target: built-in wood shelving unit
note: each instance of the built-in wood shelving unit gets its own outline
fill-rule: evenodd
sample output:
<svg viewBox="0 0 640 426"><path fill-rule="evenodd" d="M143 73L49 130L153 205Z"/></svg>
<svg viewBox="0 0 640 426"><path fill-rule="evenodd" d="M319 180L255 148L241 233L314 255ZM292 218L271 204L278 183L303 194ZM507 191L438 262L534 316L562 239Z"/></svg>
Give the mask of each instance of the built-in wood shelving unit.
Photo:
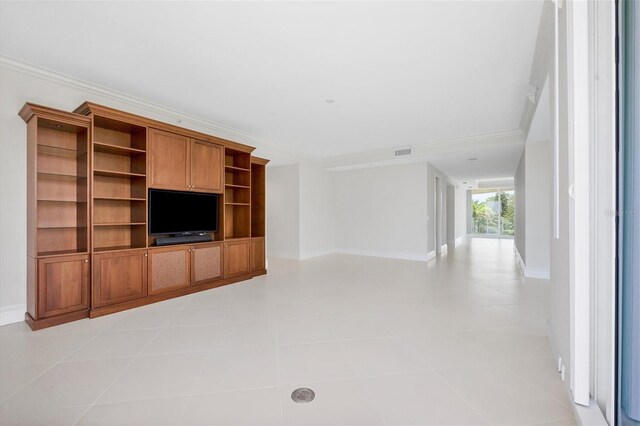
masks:
<svg viewBox="0 0 640 426"><path fill-rule="evenodd" d="M85 253L89 252L88 239L89 214L88 205L88 184L89 162L88 154L89 140L89 123L73 124L66 122L63 115L59 119L39 117L34 118L29 127L29 131L34 134L33 147L35 151L35 182L29 185L33 188L35 220L35 238L32 242L31 255L35 257L42 256Z"/></svg>
<svg viewBox="0 0 640 426"><path fill-rule="evenodd" d="M94 251L105 251L116 247L128 249L146 247L147 200L146 165L146 127L94 114L93 119L93 246Z"/></svg>
<svg viewBox="0 0 640 426"><path fill-rule="evenodd" d="M224 195L225 207L224 217L225 215L224 229L225 239L229 239L246 238L250 237L250 216L251 210L250 206L251 196L251 157L250 153L227 148L225 151L225 193Z"/></svg>
<svg viewBox="0 0 640 426"><path fill-rule="evenodd" d="M265 160L251 156L252 147L87 102L71 113L26 103L19 115L27 122L28 188L27 220L28 224L27 312L25 318L30 327L35 330L83 318L103 315L243 280L266 273L265 252ZM159 247L156 236L148 235L148 190L157 189L218 194L218 230L212 233L212 242L177 244Z"/></svg>

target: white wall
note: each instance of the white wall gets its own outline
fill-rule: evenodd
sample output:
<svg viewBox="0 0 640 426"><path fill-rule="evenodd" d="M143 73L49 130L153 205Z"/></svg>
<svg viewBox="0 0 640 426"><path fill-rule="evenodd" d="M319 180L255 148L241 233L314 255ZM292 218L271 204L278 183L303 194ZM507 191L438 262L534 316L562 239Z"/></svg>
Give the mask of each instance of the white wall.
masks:
<svg viewBox="0 0 640 426"><path fill-rule="evenodd" d="M566 31L567 33L566 8L562 8L559 12L560 19L559 26L559 37L560 78L558 83L560 103L558 124L560 137L559 150L559 161L560 165L558 179L560 197L558 206L559 224L559 232L558 239L552 237L550 247L550 292L549 325L548 335L555 355L562 357L566 366L570 366L570 289L569 208L568 188L569 184L568 167L568 128L567 80L565 72L567 67ZM554 72L549 73L550 98L554 100ZM553 118L554 107L552 102L550 110ZM566 382L570 383L570 377L566 377ZM570 371L567 367L567 376L570 376Z"/></svg>
<svg viewBox="0 0 640 426"><path fill-rule="evenodd" d="M455 238L457 239L465 236L468 234L467 225L467 218L470 214L470 206L467 202L467 196L468 190L461 185L457 185L455 192Z"/></svg>
<svg viewBox="0 0 640 426"><path fill-rule="evenodd" d="M433 247L433 233L427 218L430 214L432 189L433 169L426 162L402 165L334 172L335 216L335 241L337 251L349 253L423 260L428 260L429 242Z"/></svg>
<svg viewBox="0 0 640 426"><path fill-rule="evenodd" d="M332 253L334 248L334 216L333 207L334 203L332 174L326 171L316 163L311 161L304 161L298 164L268 167L267 180L268 195L267 200L267 238L268 256L300 260Z"/></svg>
<svg viewBox="0 0 640 426"><path fill-rule="evenodd" d="M471 235L474 231L473 222L472 207L471 209L472 201L472 191L468 190L466 194L467 206L469 206L467 209L466 221L467 225L467 233Z"/></svg>
<svg viewBox="0 0 640 426"><path fill-rule="evenodd" d="M526 261L525 259L527 276L534 276L538 278L548 278L550 259L550 237L551 233L550 222L551 194L552 154L551 143L548 139L544 141L527 142L525 146L526 152L526 197L525 201L526 217Z"/></svg>
<svg viewBox="0 0 640 426"><path fill-rule="evenodd" d="M281 166L267 167L267 187L268 195L266 200L267 204L267 256L272 257L279 257L293 259L300 259L300 168L298 164Z"/></svg>
<svg viewBox="0 0 640 426"><path fill-rule="evenodd" d="M452 243L451 244L455 243L456 236L455 235L455 216L457 212L455 204L456 200L456 187L452 184L447 184L446 187L447 188L446 192L447 212L446 210L447 215L446 244Z"/></svg>
<svg viewBox="0 0 640 426"><path fill-rule="evenodd" d="M527 212L526 207L526 183L527 179L526 170L526 147L523 152L514 177L515 207L515 215L514 244L523 262L526 262L526 235L527 231L526 222L526 216Z"/></svg>
<svg viewBox="0 0 640 426"><path fill-rule="evenodd" d="M334 205L333 174L326 171L316 163L309 161L305 161L300 164L300 233L299 258L304 259L327 254L333 252L334 244L334 222L335 218L333 206Z"/></svg>
<svg viewBox="0 0 640 426"><path fill-rule="evenodd" d="M439 230L441 237L440 242L445 245L446 234L447 230L446 225L446 207L447 201L446 186L449 181L448 176L431 164L428 164L427 179L428 184L427 187L427 205L429 221L428 232L428 253L436 253L436 196L435 183L438 176L442 191L442 199L441 203L442 207L441 216L442 217L440 230Z"/></svg>

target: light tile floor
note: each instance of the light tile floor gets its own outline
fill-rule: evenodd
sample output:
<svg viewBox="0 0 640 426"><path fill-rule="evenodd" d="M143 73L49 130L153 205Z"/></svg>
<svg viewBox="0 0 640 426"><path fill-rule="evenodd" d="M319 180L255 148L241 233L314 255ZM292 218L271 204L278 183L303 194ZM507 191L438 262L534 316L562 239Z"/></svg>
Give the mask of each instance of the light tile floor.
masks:
<svg viewBox="0 0 640 426"><path fill-rule="evenodd" d="M574 425L572 413L544 334L548 285L545 281L523 280L515 267L512 240L472 239L430 263L341 255L332 255L301 262L271 259L268 276L108 316L33 332L23 323L0 327L0 424L87 425L449 425ZM293 389L304 386L313 388L317 396L311 404L294 404L289 397Z"/></svg>

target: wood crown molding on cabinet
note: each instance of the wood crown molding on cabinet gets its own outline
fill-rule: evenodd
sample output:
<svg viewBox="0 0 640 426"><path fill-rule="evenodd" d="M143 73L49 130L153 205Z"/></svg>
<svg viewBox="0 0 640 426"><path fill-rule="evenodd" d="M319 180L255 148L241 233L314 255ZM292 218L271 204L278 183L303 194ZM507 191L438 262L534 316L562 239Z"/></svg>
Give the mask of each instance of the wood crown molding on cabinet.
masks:
<svg viewBox="0 0 640 426"><path fill-rule="evenodd" d="M84 115L90 112L95 114L129 122L136 121L136 124L159 129L196 139L203 140L248 153L254 152L255 148L247 145L220 138L160 121L121 111L91 102L85 102L74 110L74 113Z"/></svg>

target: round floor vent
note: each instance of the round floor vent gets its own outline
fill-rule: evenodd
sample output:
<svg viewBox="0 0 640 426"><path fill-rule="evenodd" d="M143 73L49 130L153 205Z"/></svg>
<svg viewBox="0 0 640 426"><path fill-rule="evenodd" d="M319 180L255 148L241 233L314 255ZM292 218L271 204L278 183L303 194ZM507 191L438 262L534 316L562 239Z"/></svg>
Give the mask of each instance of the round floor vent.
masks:
<svg viewBox="0 0 640 426"><path fill-rule="evenodd" d="M315 394L313 390L308 388L298 388L292 392L291 397L294 402L299 403L308 403L314 400Z"/></svg>

